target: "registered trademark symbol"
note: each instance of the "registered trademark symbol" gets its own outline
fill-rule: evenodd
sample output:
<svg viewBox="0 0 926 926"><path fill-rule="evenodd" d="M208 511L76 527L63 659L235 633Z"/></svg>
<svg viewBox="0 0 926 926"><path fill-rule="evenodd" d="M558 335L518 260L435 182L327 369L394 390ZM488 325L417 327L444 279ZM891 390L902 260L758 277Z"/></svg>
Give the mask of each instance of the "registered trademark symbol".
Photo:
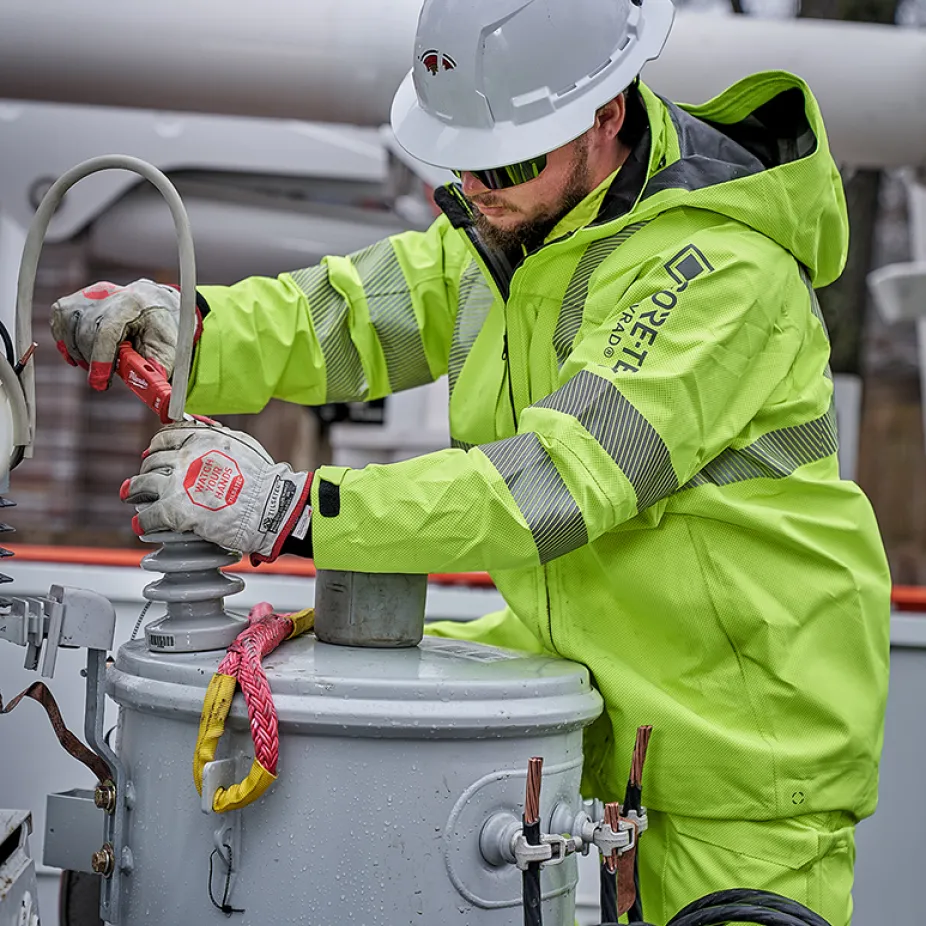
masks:
<svg viewBox="0 0 926 926"><path fill-rule="evenodd" d="M612 358L614 355L614 349L611 347L606 347L604 353L607 358Z"/></svg>

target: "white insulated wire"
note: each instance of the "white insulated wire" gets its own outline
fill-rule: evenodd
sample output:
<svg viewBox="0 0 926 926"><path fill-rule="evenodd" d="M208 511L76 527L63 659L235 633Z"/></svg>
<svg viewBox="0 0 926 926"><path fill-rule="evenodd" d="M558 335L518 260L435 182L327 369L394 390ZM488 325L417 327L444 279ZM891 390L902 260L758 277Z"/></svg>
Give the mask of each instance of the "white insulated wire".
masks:
<svg viewBox="0 0 926 926"><path fill-rule="evenodd" d="M51 220L64 195L70 187L90 174L109 169L120 169L135 172L153 184L165 199L173 217L179 247L180 319L169 415L173 421L182 420L186 399L195 333L195 258L190 221L177 190L159 169L141 159L124 155L108 155L89 159L68 170L50 188L37 209L27 236L19 274L16 313L16 354L21 357L32 343L32 314L36 273L46 233ZM21 375L27 415L26 455L30 456L35 432L35 401L34 366L30 362ZM0 375L8 372L0 368Z"/></svg>

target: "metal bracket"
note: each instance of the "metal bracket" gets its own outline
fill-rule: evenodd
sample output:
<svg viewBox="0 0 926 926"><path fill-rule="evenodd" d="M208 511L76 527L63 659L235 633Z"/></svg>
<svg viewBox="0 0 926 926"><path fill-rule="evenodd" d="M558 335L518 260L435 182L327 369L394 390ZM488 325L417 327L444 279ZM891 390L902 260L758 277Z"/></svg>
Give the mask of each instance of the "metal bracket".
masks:
<svg viewBox="0 0 926 926"><path fill-rule="evenodd" d="M132 851L126 843L126 817L134 802L134 790L122 763L110 747L103 732L103 712L106 700L106 655L112 647L116 632L116 610L109 599L85 589L53 585L45 597L12 599L9 613L0 617L0 638L26 647L26 669L37 669L43 646L42 675L48 678L54 676L59 647L87 648L87 708L84 717L84 733L89 747L109 765L115 797L108 802L103 829L103 844L94 855L92 866L102 877L100 896L100 917L108 923L119 924L122 878L131 872L135 864Z"/></svg>
<svg viewBox="0 0 926 926"><path fill-rule="evenodd" d="M58 619L54 622L60 627L61 605L48 598L14 598L10 599L9 611L0 617L0 638L27 648L24 667L31 671L37 671L43 644L48 636L53 617ZM55 641L46 648L42 671L43 677L52 677L57 653L57 635Z"/></svg>
<svg viewBox="0 0 926 926"><path fill-rule="evenodd" d="M35 671L42 655L42 677L53 678L59 648L85 648L107 651L113 647L116 613L109 600L93 592L81 589L52 585L47 597L10 598L10 612L0 616L0 638L27 648L25 668Z"/></svg>
<svg viewBox="0 0 926 926"><path fill-rule="evenodd" d="M134 801L134 789L119 758L106 741L104 730L105 687L108 652L114 643L116 616L114 607L108 599L89 590L53 585L45 597L13 598L9 613L0 617L0 638L27 647L26 668L36 670L43 647L42 676L53 678L59 647L87 648L85 734L88 746L108 763L113 783L100 790L115 790L105 806L103 844L94 855L91 866L102 876L100 913L103 920L116 926L119 922L122 878L134 868L133 854L126 842L126 816Z"/></svg>
<svg viewBox="0 0 926 926"><path fill-rule="evenodd" d="M104 849L108 846L113 860L111 873L102 877L100 913L102 921L119 926L121 910L122 879L134 869L133 853L126 842L127 814L134 803L134 787L128 776L124 765L105 740L104 721L106 651L91 648L88 652L86 698L85 735L89 746L107 761L111 769L115 795L112 811L104 816Z"/></svg>
<svg viewBox="0 0 926 926"><path fill-rule="evenodd" d="M203 813L214 814L213 804L216 792L221 788L227 789L235 783L237 775L238 763L237 758L228 758L217 760L204 764L202 778L201 809Z"/></svg>
<svg viewBox="0 0 926 926"><path fill-rule="evenodd" d="M615 832L607 823L600 823L596 828L591 841L605 858L611 857L615 851L619 855L629 851L636 846L636 828L629 824L626 829L622 828Z"/></svg>
<svg viewBox="0 0 926 926"><path fill-rule="evenodd" d="M513 852L517 868L522 871L526 871L531 863L540 863L543 867L562 864L568 855L572 854L577 850L573 841L560 835L542 834L540 845L533 845L528 843L523 833L518 833L513 842Z"/></svg>

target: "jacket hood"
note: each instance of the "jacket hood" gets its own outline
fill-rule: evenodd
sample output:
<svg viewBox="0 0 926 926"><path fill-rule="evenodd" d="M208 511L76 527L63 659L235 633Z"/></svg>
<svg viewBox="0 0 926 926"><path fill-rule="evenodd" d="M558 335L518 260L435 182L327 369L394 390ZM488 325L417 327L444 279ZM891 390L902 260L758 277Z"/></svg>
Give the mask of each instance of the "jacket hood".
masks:
<svg viewBox="0 0 926 926"><path fill-rule="evenodd" d="M641 83L640 88L649 123L648 152L635 150L636 157L648 162L631 215L635 222L675 207L701 208L725 215L775 240L807 268L815 288L830 284L843 271L848 249L848 222L842 181L831 155L818 103L804 81L784 71L758 73L742 80L702 106L678 105L665 101ZM615 185L623 186L620 173ZM646 146L646 136L636 148ZM600 213L598 222L610 217Z"/></svg>

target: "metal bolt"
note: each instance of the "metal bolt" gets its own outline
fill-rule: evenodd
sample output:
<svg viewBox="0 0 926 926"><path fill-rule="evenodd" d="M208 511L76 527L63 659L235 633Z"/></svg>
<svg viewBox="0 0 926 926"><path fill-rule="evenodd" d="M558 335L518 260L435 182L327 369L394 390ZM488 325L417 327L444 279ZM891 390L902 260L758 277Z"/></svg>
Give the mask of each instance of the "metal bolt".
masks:
<svg viewBox="0 0 926 926"><path fill-rule="evenodd" d="M116 787L112 781L108 780L98 784L95 790L94 797L95 806L103 810L109 814L113 814L115 810L117 798Z"/></svg>
<svg viewBox="0 0 926 926"><path fill-rule="evenodd" d="M91 865L93 872L108 878L112 875L115 867L115 860L114 851L112 845L107 843L102 846L100 850L94 852L92 856Z"/></svg>

